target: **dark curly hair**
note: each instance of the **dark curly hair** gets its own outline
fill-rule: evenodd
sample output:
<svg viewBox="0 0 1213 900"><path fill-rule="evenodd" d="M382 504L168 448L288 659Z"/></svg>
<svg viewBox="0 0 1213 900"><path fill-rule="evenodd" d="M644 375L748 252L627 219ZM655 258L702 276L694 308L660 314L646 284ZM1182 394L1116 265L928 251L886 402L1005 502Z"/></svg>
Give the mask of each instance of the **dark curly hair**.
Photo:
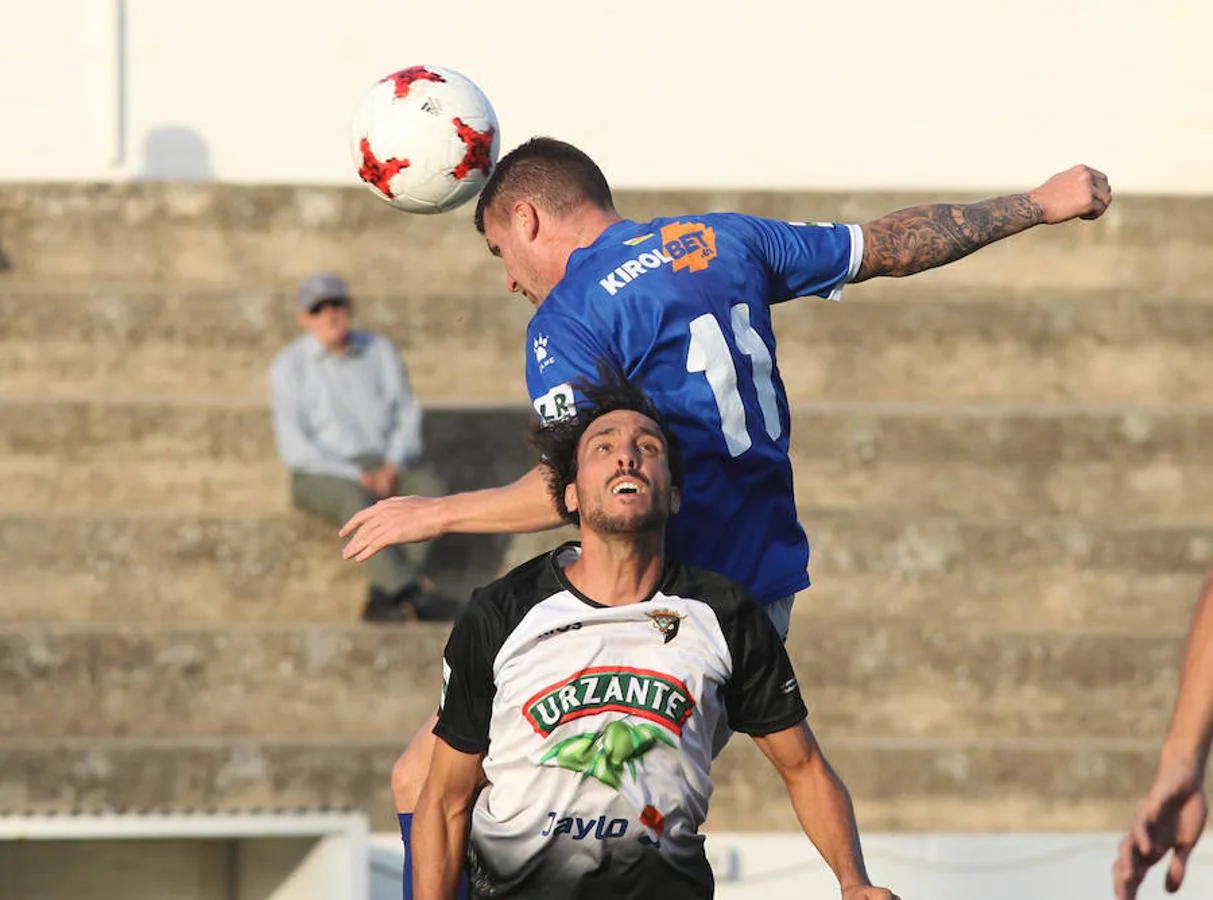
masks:
<svg viewBox="0 0 1213 900"><path fill-rule="evenodd" d="M566 507L565 494L567 486L575 482L578 472L577 450L582 436L593 422L604 415L619 410L633 411L652 419L659 427L665 446L672 487L681 488L683 474L683 462L680 446L669 428L663 415L639 386L613 364L600 360L596 363L597 375L595 380L576 382L574 387L584 400L573 416L537 424L531 433L531 442L540 453L540 464L544 466L549 493L562 518L571 524L579 524L579 515Z"/></svg>

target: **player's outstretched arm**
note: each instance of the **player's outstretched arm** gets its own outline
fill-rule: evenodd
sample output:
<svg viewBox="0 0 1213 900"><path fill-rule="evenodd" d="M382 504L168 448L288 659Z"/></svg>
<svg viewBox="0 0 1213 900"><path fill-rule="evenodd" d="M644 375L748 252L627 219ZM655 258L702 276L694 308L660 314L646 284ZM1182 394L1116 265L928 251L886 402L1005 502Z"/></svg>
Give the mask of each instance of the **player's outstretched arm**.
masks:
<svg viewBox="0 0 1213 900"><path fill-rule="evenodd" d="M1076 219L1094 219L1101 216L1111 202L1111 190L1106 175L1094 169L1080 164L1054 176L1033 191L997 197L968 204L941 203L912 207L888 214L863 225L864 248L861 265L853 282L880 276L901 277L954 262L985 246L1040 224L1054 224Z"/></svg>
<svg viewBox="0 0 1213 900"><path fill-rule="evenodd" d="M1176 891L1183 882L1189 857L1204 828L1207 815L1204 780L1213 737L1213 572L1208 575L1200 595L1192 619L1173 716L1161 753L1156 778L1139 809L1127 836L1123 840L1112 872L1117 900L1133 900L1148 869L1169 852L1173 853L1166 877L1167 890Z"/></svg>
<svg viewBox="0 0 1213 900"><path fill-rule="evenodd" d="M343 552L344 558L365 561L389 545L429 541L450 533L527 533L555 528L563 523L550 498L542 467L536 467L511 484L500 487L458 493L436 498L411 496L388 498L358 512L339 530L340 536L349 538Z"/></svg>
<svg viewBox="0 0 1213 900"><path fill-rule="evenodd" d="M837 877L844 900L898 900L890 890L871 886L865 866L850 796L845 786L824 757L805 719L799 725L753 739L785 781L795 812L805 832Z"/></svg>
<svg viewBox="0 0 1213 900"><path fill-rule="evenodd" d="M416 900L454 900L466 854L466 842L472 797L482 777L481 762L484 754L468 754L457 750L438 737L433 753L430 769L419 799L412 830L412 849L413 895Z"/></svg>

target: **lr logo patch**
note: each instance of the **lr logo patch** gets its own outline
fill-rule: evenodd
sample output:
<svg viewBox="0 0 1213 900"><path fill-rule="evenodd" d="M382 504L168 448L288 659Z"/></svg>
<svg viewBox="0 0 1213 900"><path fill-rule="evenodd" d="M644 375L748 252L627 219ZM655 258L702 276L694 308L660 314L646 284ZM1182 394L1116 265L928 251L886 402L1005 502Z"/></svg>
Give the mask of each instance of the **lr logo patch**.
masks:
<svg viewBox="0 0 1213 900"><path fill-rule="evenodd" d="M573 415L577 412L574 393L570 384L566 382L556 386L533 401L533 407L543 422L553 422Z"/></svg>
<svg viewBox="0 0 1213 900"><path fill-rule="evenodd" d="M677 222L663 227L661 233L662 249L673 261L673 267L676 271L685 270L696 272L707 269L711 262L717 255L714 229L697 223L687 223Z"/></svg>

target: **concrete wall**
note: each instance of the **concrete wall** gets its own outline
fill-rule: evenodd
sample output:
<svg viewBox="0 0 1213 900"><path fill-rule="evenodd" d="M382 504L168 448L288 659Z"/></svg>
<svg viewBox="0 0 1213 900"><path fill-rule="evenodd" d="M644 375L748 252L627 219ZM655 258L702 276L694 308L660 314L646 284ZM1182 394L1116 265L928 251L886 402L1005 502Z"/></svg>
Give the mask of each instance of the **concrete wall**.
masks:
<svg viewBox="0 0 1213 900"><path fill-rule="evenodd" d="M1193 0L1035 0L976 4L963 0L813 4L777 0L669 0L640 6L580 0L572 16L568 2L467 0L457 7L393 0L26 0L0 0L0 108L5 109L5 138L0 144L1 180L93 180L173 177L273 183L353 183L346 131L352 111L365 86L402 65L429 61L461 69L478 81L496 104L507 149L537 131L567 137L596 154L616 184L627 187L978 188L1026 185L1078 160L1102 166L1121 189L1143 192L1213 193L1213 69L1202 58L1213 27L1213 6Z"/></svg>

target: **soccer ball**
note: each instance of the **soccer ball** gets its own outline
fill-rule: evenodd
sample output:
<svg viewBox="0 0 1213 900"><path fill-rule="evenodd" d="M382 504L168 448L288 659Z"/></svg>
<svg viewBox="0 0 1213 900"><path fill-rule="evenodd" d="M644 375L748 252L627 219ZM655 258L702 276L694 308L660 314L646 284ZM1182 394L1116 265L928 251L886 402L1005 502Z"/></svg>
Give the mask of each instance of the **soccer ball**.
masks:
<svg viewBox="0 0 1213 900"><path fill-rule="evenodd" d="M432 214L451 210L475 196L485 184L497 159L501 139L494 110L483 92L469 79L453 70L430 66L414 66L391 74L370 89L359 106L352 126L352 148L359 175L372 191L398 209L414 213Z"/></svg>

